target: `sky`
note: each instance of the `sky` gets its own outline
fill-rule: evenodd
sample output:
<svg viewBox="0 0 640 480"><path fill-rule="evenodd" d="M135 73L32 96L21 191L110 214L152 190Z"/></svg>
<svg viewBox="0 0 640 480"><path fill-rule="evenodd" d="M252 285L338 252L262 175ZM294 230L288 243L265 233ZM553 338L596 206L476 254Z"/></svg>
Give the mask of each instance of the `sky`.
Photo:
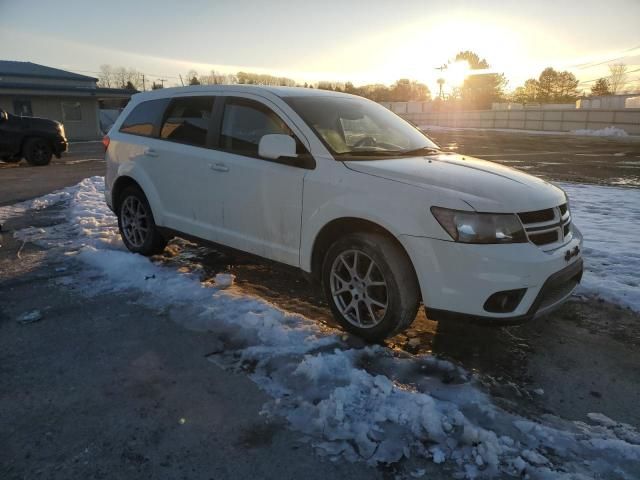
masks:
<svg viewBox="0 0 640 480"><path fill-rule="evenodd" d="M433 93L437 91L438 67L452 60L459 50L473 50L488 61L492 69L506 75L510 91L548 66L570 70L583 82L579 88L589 88L595 78L608 75L607 63L624 62L632 70L640 68L640 0L577 1L557 0L510 1L506 0L448 1L382 0L353 1L227 0L80 1L0 0L0 59L28 61L95 76L102 64L135 68L152 80L163 78L166 85L178 84L188 71L234 73L240 70L286 76L301 82L329 81L390 84L400 78L411 78L427 84ZM639 71L628 76L640 84Z"/></svg>

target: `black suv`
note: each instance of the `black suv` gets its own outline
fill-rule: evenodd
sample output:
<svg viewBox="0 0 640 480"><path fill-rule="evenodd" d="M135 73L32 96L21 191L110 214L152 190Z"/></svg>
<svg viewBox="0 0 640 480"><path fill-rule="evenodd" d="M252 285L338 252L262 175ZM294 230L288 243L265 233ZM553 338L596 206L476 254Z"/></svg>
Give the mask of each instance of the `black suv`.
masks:
<svg viewBox="0 0 640 480"><path fill-rule="evenodd" d="M32 117L21 117L9 114L0 108L0 160L12 163L18 162L24 157L31 165L38 166L48 165L53 154L59 159L63 152L67 151L68 145L63 126L61 123L47 119Z"/></svg>

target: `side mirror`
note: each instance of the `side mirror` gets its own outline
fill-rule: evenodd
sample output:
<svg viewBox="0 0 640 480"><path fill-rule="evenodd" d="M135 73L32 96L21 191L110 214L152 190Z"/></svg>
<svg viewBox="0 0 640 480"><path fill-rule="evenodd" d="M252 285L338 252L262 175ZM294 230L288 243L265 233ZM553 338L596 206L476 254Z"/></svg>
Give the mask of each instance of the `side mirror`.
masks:
<svg viewBox="0 0 640 480"><path fill-rule="evenodd" d="M293 158L297 157L296 150L296 143L293 137L282 134L266 134L259 140L258 151L259 156L267 159L276 160L283 157L289 158Z"/></svg>
<svg viewBox="0 0 640 480"><path fill-rule="evenodd" d="M0 110L0 123L4 122L8 120L8 114L4 110Z"/></svg>

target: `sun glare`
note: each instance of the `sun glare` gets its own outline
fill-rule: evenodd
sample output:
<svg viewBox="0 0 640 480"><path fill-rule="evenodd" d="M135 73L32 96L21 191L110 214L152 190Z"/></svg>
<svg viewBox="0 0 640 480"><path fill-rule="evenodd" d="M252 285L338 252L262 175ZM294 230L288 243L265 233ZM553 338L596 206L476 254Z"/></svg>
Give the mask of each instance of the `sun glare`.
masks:
<svg viewBox="0 0 640 480"><path fill-rule="evenodd" d="M465 60L463 61L457 61L450 64L446 68L443 73L447 85L452 88L461 86L467 76L470 69L469 63Z"/></svg>

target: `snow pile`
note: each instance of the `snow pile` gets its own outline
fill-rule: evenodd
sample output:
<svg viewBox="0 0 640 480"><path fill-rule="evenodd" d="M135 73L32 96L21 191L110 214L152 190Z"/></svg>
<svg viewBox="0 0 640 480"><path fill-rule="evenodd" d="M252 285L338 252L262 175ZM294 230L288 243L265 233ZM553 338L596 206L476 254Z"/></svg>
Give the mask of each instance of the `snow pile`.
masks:
<svg viewBox="0 0 640 480"><path fill-rule="evenodd" d="M61 190L39 197L35 199L22 202L12 205L0 207L0 225L13 217L19 216L30 210L40 210L59 203L66 200L69 200L73 192L77 191L78 187L77 185L75 186L67 187Z"/></svg>
<svg viewBox="0 0 640 480"><path fill-rule="evenodd" d="M212 332L219 344L211 358L223 367L248 372L253 380L274 399L264 407L265 413L285 416L293 428L305 434L318 451L332 458L365 461L371 464L390 463L410 456L448 465L455 471L456 478L473 478L506 475L534 478L589 478L593 476L627 479L640 477L640 435L632 428L597 414L590 415L593 425L546 416L533 421L502 410L476 385L471 375L455 365L430 356L412 357L378 346L354 348L336 332L302 316L289 314L257 298L205 286L193 275L155 264L143 257L124 252L117 236L116 221L102 201L102 178L95 177L84 181L70 194L65 242L59 252L69 254L88 265L79 282L88 294L103 292L140 292L139 302L164 311L186 327ZM577 207L576 215L590 211Z"/></svg>
<svg viewBox="0 0 640 480"><path fill-rule="evenodd" d="M596 294L605 299L631 308L640 312L640 255L638 235L640 231L640 189L623 188L576 184L561 184L560 186L568 193L573 221L584 235L584 245L585 273L581 284L580 291L591 294Z"/></svg>
<svg viewBox="0 0 640 480"><path fill-rule="evenodd" d="M235 275L227 273L217 273L214 278L215 286L219 288L227 288L231 287L234 283L235 279Z"/></svg>
<svg viewBox="0 0 640 480"><path fill-rule="evenodd" d="M611 137L627 137L628 135L626 131L620 128L611 126L605 128L596 130L582 129L575 130L570 133L581 136Z"/></svg>

